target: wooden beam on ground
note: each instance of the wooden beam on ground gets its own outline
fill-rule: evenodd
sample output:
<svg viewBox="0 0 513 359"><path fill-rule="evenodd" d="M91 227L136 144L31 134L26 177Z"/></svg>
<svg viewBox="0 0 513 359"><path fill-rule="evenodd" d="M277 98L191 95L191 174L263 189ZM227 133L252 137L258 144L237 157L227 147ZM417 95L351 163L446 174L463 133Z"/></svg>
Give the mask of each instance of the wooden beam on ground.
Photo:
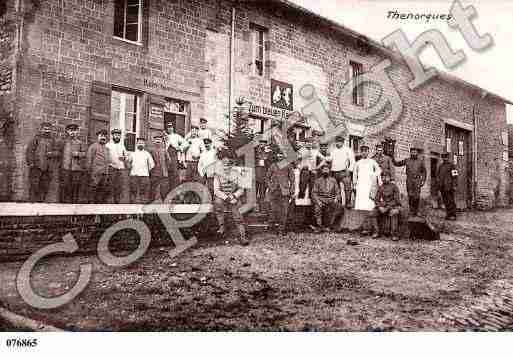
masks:
<svg viewBox="0 0 513 359"><path fill-rule="evenodd" d="M74 216L97 215L121 215L163 213L180 214L187 214L210 213L213 209L211 204L150 204L146 205L136 204L70 204L48 203L0 203L0 217L8 217L59 216Z"/></svg>

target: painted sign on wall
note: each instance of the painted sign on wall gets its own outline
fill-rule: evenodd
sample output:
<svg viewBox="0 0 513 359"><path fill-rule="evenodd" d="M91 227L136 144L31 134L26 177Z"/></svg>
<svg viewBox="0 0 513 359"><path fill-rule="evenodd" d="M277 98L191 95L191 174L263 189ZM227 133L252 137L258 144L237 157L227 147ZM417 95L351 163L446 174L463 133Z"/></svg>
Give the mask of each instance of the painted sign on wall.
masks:
<svg viewBox="0 0 513 359"><path fill-rule="evenodd" d="M271 78L271 106L280 108L289 111L293 111L293 86L290 84L275 80Z"/></svg>

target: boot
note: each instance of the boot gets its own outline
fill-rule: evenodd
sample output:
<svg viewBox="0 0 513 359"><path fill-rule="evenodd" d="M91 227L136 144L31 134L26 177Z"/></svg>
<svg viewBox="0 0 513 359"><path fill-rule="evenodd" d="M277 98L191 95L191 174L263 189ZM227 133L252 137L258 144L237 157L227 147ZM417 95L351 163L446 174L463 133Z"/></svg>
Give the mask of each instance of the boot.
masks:
<svg viewBox="0 0 513 359"><path fill-rule="evenodd" d="M246 235L246 229L244 225L240 225L238 226L239 230L240 240L241 245L245 246L249 245L249 242Z"/></svg>
<svg viewBox="0 0 513 359"><path fill-rule="evenodd" d="M219 228L216 233L216 234L220 235L224 235L225 233L225 228L224 223L220 223L222 224L219 224Z"/></svg>

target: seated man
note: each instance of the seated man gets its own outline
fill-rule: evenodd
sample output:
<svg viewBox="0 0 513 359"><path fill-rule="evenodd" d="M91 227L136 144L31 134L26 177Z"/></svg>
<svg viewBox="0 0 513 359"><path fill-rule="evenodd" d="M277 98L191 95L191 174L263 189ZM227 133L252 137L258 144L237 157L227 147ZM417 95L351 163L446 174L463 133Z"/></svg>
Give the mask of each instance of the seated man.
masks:
<svg viewBox="0 0 513 359"><path fill-rule="evenodd" d="M315 181L312 192L312 198L314 210L314 214L317 226L314 230L314 232L319 233L322 231L330 231L330 228L339 232L340 228L334 229L335 221L343 211L341 204L341 195L340 188L335 178L331 176L331 169L329 164L325 163L320 168L321 174ZM329 220L327 225L323 225L323 217L329 213Z"/></svg>
<svg viewBox="0 0 513 359"><path fill-rule="evenodd" d="M244 193L244 190L240 184L240 175L232 166L232 161L228 154L223 150L218 157L222 162L222 169L216 172L214 176L214 209L217 220L219 224L219 230L216 232L220 235L224 235L225 231L225 221L224 217L226 209L232 213L233 219L238 228L240 236L240 241L242 245L248 245L249 243L246 238L246 231L242 215L239 209L242 205L240 198Z"/></svg>
<svg viewBox="0 0 513 359"><path fill-rule="evenodd" d="M391 180L391 176L390 172L386 171L381 174L383 184L378 189L376 196L376 207L374 211L374 221L378 221L383 224L384 220L386 217L390 218L390 234L393 241L398 240L398 222L401 208L400 197L400 193L398 187ZM379 237L379 233L375 233L374 238ZM383 233L383 225L378 226L380 228Z"/></svg>

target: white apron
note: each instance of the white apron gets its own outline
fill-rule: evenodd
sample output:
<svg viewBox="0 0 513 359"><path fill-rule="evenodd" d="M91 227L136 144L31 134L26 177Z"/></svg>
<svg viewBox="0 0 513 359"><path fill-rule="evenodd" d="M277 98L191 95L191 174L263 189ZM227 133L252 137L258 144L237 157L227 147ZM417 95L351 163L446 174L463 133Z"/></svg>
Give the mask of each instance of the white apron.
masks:
<svg viewBox="0 0 513 359"><path fill-rule="evenodd" d="M375 208L375 203L372 197L375 196L379 176L381 171L376 161L372 159L361 159L355 164L353 178L355 185L356 194L355 199L355 210L363 210L370 211Z"/></svg>

